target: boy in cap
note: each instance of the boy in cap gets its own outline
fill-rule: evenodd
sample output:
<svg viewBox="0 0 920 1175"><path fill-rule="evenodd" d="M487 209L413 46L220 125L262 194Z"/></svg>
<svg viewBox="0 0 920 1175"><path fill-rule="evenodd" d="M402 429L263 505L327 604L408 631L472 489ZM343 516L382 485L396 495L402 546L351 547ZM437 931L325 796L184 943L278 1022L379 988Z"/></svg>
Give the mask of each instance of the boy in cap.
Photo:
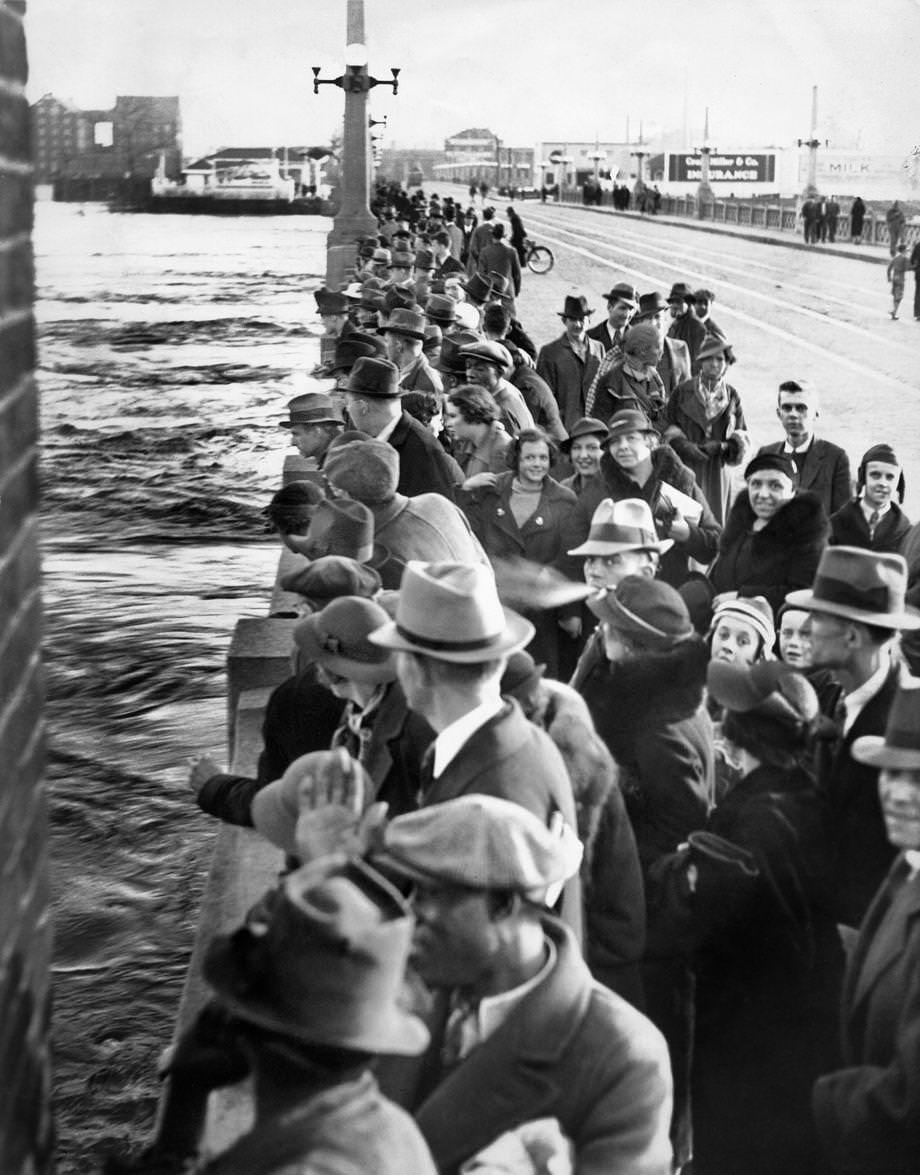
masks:
<svg viewBox="0 0 920 1175"><path fill-rule="evenodd" d="M902 467L892 447L886 444L879 444L871 447L861 458L858 473L856 496L830 517L830 544L863 547L876 552L900 553L902 542L912 524L899 505L904 499L905 485Z"/></svg>

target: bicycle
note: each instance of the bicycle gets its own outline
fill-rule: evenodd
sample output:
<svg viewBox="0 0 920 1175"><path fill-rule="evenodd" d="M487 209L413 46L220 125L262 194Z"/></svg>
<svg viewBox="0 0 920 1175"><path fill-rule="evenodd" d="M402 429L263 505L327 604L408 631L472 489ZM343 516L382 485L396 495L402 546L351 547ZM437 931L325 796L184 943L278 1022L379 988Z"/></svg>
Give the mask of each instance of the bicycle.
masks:
<svg viewBox="0 0 920 1175"><path fill-rule="evenodd" d="M548 247L542 245L538 245L527 237L524 242L524 256L527 267L535 274L546 274L553 268L555 260L554 255Z"/></svg>

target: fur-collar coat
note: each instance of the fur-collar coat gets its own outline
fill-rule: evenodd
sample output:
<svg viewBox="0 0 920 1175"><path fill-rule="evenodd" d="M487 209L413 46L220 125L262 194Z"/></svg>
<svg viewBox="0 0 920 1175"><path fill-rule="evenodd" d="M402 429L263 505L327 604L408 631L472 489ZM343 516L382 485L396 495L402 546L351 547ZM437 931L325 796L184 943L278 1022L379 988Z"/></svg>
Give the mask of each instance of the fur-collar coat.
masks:
<svg viewBox="0 0 920 1175"><path fill-rule="evenodd" d="M732 506L719 545L719 556L708 574L716 594L734 590L743 596L765 596L776 614L790 591L811 587L820 558L828 539L828 520L820 498L812 492L802 492L784 504L760 531L752 531L756 517L745 488Z"/></svg>

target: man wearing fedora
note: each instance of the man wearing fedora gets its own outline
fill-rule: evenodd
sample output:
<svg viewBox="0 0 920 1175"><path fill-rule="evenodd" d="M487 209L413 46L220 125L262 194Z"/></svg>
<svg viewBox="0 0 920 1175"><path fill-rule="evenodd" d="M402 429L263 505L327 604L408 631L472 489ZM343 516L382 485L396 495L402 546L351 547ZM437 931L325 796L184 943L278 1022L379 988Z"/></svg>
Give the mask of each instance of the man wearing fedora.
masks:
<svg viewBox="0 0 920 1175"><path fill-rule="evenodd" d="M481 340L463 345L460 354L466 365L466 376L469 383L482 387L492 396L499 410L499 419L510 436L515 437L523 430L533 428L534 421L521 392L506 379L513 367L513 362L509 351L503 344L489 340Z"/></svg>
<svg viewBox="0 0 920 1175"><path fill-rule="evenodd" d="M686 344L690 353L692 375L697 373L697 354L707 334L704 324L692 313L691 307L694 300L694 293L687 283L679 282L673 284L667 299L672 320L668 332L669 337L680 340Z"/></svg>
<svg viewBox="0 0 920 1175"><path fill-rule="evenodd" d="M772 453L783 453L793 457L798 470L800 491L809 491L819 496L828 517L840 510L852 497L850 465L848 456L842 448L816 435L815 430L820 411L818 389L802 378L782 381L778 388L776 413L785 433L785 439L761 447L757 454Z"/></svg>
<svg viewBox="0 0 920 1175"><path fill-rule="evenodd" d="M535 632L529 620L502 606L491 569L481 565L409 562L403 574L395 619L369 639L397 652L397 672L409 705L425 717L436 733L430 763L431 779L420 800L427 805L473 793L496 795L523 805L547 824L559 817L573 830L577 825L573 793L563 760L549 737L526 720L518 705L501 697L500 682L508 656L528 644ZM581 933L581 894L577 876L568 883L562 897L562 915Z"/></svg>
<svg viewBox="0 0 920 1175"><path fill-rule="evenodd" d="M586 398L604 354L603 344L586 336L586 320L593 314L584 296L566 295L561 316L564 328L562 336L540 348L537 360L537 372L549 385L559 406L564 426L568 432L577 420L587 415Z"/></svg>
<svg viewBox="0 0 920 1175"><path fill-rule="evenodd" d="M665 388L666 395L670 396L680 384L691 378L691 362L689 349L685 343L679 339L669 337L668 332L669 321L668 304L658 292L640 295L638 312L633 319L631 325L647 322L655 326L661 341L661 354L656 366Z"/></svg>
<svg viewBox="0 0 920 1175"><path fill-rule="evenodd" d="M362 358L354 366L345 389L348 414L356 428L374 438L388 443L400 454L398 492L410 496L421 493L436 492L453 501L456 477L450 459L433 434L400 407L399 370L390 360Z"/></svg>
<svg viewBox="0 0 920 1175"><path fill-rule="evenodd" d="M873 552L860 548L837 546L824 550L811 589L792 592L786 598L789 604L811 613L812 668L831 670L840 682L841 692L833 735L820 740L816 749L818 781L828 798L832 813L836 868L833 888L838 922L850 927L858 927L887 871L895 851L887 838L879 799L877 770L851 755L856 739L883 734L897 689L900 670L893 646L898 632L920 630L920 613L906 605L907 567L900 555Z"/></svg>
<svg viewBox="0 0 920 1175"><path fill-rule="evenodd" d="M548 896L577 871L581 848L570 834L559 835L522 807L491 795L465 795L390 822L372 861L383 871L412 883L416 927L411 958L415 971L438 995L430 1048L413 1081L405 1080L399 1100L412 1112L441 1173L452 1172L510 1130L526 1138L526 1123L554 1117L574 1153L568 1169L591 1175L615 1172L666 1175L671 1170L668 1125L671 1105L667 1050L659 1033L643 1015L591 977L572 932L546 909Z"/></svg>
<svg viewBox="0 0 920 1175"><path fill-rule="evenodd" d="M439 374L431 366L423 353L426 326L425 317L418 309L394 309L390 315L384 328L387 356L399 369L399 388L401 392L412 391L432 392L440 395L444 389Z"/></svg>
<svg viewBox="0 0 920 1175"><path fill-rule="evenodd" d="M330 396L320 393L309 393L292 398L287 405L288 417L279 424L290 431L292 441L302 456L320 463L333 438L344 430L345 424L341 411Z"/></svg>
<svg viewBox="0 0 920 1175"><path fill-rule="evenodd" d="M621 282L613 285L608 293L604 295L607 305L607 319L586 332L587 336L601 343L607 359L611 350L621 347L631 319L638 309L638 294L635 288L628 283Z"/></svg>
<svg viewBox="0 0 920 1175"><path fill-rule="evenodd" d="M330 450L324 468L324 474L333 492L353 499L350 505L363 505L370 513L373 529L373 554L369 560L376 568L386 589L399 589L404 566L412 559L433 560L488 565L488 559L461 509L452 501L437 493L422 493L410 497L398 492L400 457L391 445L380 441L353 436Z"/></svg>
<svg viewBox="0 0 920 1175"><path fill-rule="evenodd" d="M884 736L863 736L852 744L853 759L877 772L880 805L887 837L896 858L867 912L849 960L842 1002L842 1067L818 1079L813 1092L813 1106L818 1132L830 1170L841 1175L907 1175L920 1169L920 1089L916 1080L920 1069L920 692L916 679L907 680L894 698Z"/></svg>
<svg viewBox="0 0 920 1175"><path fill-rule="evenodd" d="M243 1172L367 1171L380 1175L435 1175L436 1169L418 1127L406 1113L381 1093L370 1067L377 1053L411 1057L423 1053L430 1039L423 1021L399 1006L414 918L396 887L364 862L324 858L292 873L253 908L241 928L213 938L204 961L204 976L215 995L174 1051L167 1070L170 1081L168 1112L160 1120L156 1142L133 1161L109 1160L108 1173L186 1171L183 1161L195 1155L210 1090L252 1076L255 1118L252 1127L225 1151L193 1168L205 1175L239 1175Z"/></svg>

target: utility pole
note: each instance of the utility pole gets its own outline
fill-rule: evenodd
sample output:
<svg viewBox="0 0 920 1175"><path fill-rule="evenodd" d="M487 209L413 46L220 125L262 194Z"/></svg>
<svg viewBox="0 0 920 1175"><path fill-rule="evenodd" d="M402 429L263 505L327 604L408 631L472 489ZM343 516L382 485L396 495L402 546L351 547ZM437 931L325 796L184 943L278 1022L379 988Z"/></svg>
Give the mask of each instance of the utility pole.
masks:
<svg viewBox="0 0 920 1175"><path fill-rule="evenodd" d="M712 204L715 198L710 185L710 156L715 149L711 146L709 131L709 108L705 107L703 141L699 151L701 158L701 167L700 180L697 191L697 217L702 219L704 204Z"/></svg>
<svg viewBox="0 0 920 1175"><path fill-rule="evenodd" d="M333 84L345 90L344 125L340 166L339 207L333 221L333 228L327 238L327 259L326 286L334 290L340 289L354 263L358 239L376 232L377 222L369 207L371 160L368 121L368 91L378 84L389 85L397 92L399 69L391 68L392 80L379 81L369 75L365 29L364 0L347 0L347 18L344 75L334 79L319 79L320 67L312 67L315 94L320 85Z"/></svg>

